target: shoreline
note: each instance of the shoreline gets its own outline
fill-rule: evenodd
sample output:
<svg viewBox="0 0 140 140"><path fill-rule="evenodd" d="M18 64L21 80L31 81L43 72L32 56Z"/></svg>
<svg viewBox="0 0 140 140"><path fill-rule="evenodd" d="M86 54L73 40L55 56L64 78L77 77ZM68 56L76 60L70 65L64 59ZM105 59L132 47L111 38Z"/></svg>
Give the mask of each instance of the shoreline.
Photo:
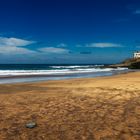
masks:
<svg viewBox="0 0 140 140"><path fill-rule="evenodd" d="M94 139L98 140L103 139L111 139L115 140L122 139L126 140L133 139L140 139L139 131L140 127L140 72L130 72L128 73L104 77L88 78L70 79L66 80L35 82L27 83L5 84L0 84L0 113L1 117L0 122L0 140L10 139L15 140L20 139L25 140L29 139L32 140L41 138L47 140L58 140L65 139L70 140L81 139L85 140L90 139ZM25 125L29 122L34 122L38 124L35 128L31 129L26 128Z"/></svg>
<svg viewBox="0 0 140 140"><path fill-rule="evenodd" d="M38 85L42 87L41 85L43 85L51 87L59 87L59 85L62 86L66 84L66 86L71 88L72 87L76 88L76 87L78 88L79 86L72 84L72 86L70 86L71 84L69 83L75 82L76 84L80 82L82 83L84 89L84 87L87 87L85 86L90 87L105 87L106 83L104 83L106 80L110 82L111 81L115 79L125 80L126 83L129 78L132 80L131 77L133 77L133 75L137 75L140 76L140 71L128 71L130 72L126 72L112 75L106 76L91 77L77 78L64 79L54 80L47 80L26 82L9 83L6 83L0 84L0 88L4 86L4 87L7 86L12 88L12 86L16 87L16 86L33 85L38 86ZM99 82L99 84L100 85L96 86L95 82ZM93 84L94 85L86 86L90 83L95 83ZM134 81L128 81L132 83ZM139 83L135 83L136 85L138 84L140 85ZM85 82L86 80L87 82L87 83ZM119 85L121 84L119 83L118 83ZM130 88L128 87L127 87L128 89ZM109 86L108 84L107 87ZM114 87L116 86L115 84ZM1 95L1 90L0 93ZM121 87L123 87L122 85ZM117 86L116 88L118 88ZM139 87L138 89L140 89Z"/></svg>
<svg viewBox="0 0 140 140"><path fill-rule="evenodd" d="M123 70L125 71L120 71L108 72L104 73L102 72L92 73L94 72L84 73L71 74L51 75L44 75L46 74L38 75L14 75L0 76L0 85L3 84L12 84L12 82L16 84L17 83L30 83L34 82L32 83L47 81L53 81L58 80L56 81L63 80L79 79L84 78L92 78L113 76L116 75L128 73L134 72L137 70ZM8 81L13 80L10 82ZM3 81L5 82L2 82Z"/></svg>

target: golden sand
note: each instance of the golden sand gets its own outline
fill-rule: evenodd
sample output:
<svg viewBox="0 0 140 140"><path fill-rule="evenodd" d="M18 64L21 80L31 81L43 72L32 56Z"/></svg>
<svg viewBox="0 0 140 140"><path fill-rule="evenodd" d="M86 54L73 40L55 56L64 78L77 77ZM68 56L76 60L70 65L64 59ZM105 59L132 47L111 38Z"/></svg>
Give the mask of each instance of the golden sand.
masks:
<svg viewBox="0 0 140 140"><path fill-rule="evenodd" d="M132 73L124 74L113 76L108 77L92 78L76 79L55 81L48 81L44 82L32 83L8 84L0 85L0 140L140 140L140 72L134 72ZM24 126L30 121L37 122L37 127L30 129Z"/></svg>

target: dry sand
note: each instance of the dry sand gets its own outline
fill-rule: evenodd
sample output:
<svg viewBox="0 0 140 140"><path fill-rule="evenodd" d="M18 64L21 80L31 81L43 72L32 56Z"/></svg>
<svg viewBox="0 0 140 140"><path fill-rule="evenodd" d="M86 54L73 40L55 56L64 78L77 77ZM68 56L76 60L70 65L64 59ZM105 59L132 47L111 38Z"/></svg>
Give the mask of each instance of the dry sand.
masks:
<svg viewBox="0 0 140 140"><path fill-rule="evenodd" d="M140 72L132 72L134 73L123 74L109 77L93 78L75 79L67 80L32 83L10 84L0 85L0 140L140 140ZM37 123L37 127L30 129L25 127L25 124L30 121L33 121Z"/></svg>

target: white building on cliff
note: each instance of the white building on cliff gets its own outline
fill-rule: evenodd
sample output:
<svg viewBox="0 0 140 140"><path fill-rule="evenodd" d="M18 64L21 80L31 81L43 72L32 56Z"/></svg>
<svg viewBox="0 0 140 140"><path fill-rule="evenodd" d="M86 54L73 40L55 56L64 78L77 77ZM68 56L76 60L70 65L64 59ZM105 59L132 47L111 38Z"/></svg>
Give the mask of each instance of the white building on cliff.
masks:
<svg viewBox="0 0 140 140"><path fill-rule="evenodd" d="M140 51L136 51L138 52L134 52L134 58L140 58Z"/></svg>

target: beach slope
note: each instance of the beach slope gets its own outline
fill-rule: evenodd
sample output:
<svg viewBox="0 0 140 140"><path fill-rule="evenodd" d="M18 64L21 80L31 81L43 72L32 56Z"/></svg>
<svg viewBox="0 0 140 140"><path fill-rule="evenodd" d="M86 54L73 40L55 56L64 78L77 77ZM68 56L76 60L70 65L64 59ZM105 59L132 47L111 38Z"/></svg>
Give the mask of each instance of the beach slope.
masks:
<svg viewBox="0 0 140 140"><path fill-rule="evenodd" d="M7 84L0 85L0 140L139 140L140 138L140 72L131 72L133 73L122 74L108 77L76 79L55 81L50 81L33 83L29 83ZM38 125L36 127L31 129L26 127L27 122L34 122Z"/></svg>

